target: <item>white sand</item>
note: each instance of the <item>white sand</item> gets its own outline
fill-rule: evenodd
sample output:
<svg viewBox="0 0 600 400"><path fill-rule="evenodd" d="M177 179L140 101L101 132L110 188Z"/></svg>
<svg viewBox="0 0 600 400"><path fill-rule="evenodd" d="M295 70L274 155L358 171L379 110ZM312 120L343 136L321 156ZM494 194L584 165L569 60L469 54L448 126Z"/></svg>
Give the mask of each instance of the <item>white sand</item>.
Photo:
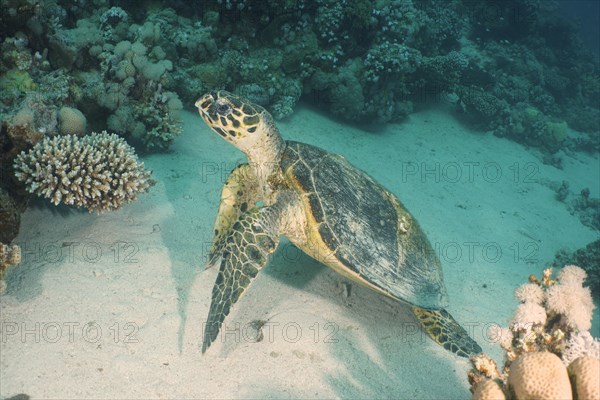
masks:
<svg viewBox="0 0 600 400"><path fill-rule="evenodd" d="M185 130L170 152L144 158L158 182L149 193L120 211L99 216L38 202L24 214L18 242L24 250L22 265L8 273L9 292L0 299L0 398L25 393L35 398L118 399L184 398L360 398L469 399L467 376L468 362L445 351L420 332L407 306L393 302L353 284L348 298L344 279L283 242L271 265L259 277L225 322L231 330L226 342L217 341L203 357L198 351L216 269L203 270L222 183L229 172L244 156L210 131L196 114L184 113ZM555 197L547 182L569 180L573 191L589 186L594 197L599 195L598 159L588 156L566 157L564 171L546 165L518 144L469 130L443 111L426 111L413 114L406 122L372 134L335 123L311 110L300 108L289 121L279 124L285 138L308 142L341 154L395 192L418 220L440 253L451 303L449 310L459 322L471 327L484 350L501 362L502 351L483 337L486 324L508 322L516 305L511 292L532 273L539 274L559 248L576 249L597 238L597 233L585 227ZM266 321L260 343L250 340L256 332L248 324L256 320ZM596 317L593 334L599 337Z"/></svg>

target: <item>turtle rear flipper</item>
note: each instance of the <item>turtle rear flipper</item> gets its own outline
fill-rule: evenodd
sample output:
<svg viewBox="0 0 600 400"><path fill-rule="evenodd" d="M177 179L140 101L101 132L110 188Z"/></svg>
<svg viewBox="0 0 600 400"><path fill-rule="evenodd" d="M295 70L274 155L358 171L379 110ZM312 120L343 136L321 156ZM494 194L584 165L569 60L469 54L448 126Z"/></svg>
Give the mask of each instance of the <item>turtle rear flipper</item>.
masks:
<svg viewBox="0 0 600 400"><path fill-rule="evenodd" d="M446 349L462 357L468 357L473 354L481 353L482 349L447 311L443 309L439 310L428 310L417 307L413 307L413 312L421 323L424 329L431 338Z"/></svg>
<svg viewBox="0 0 600 400"><path fill-rule="evenodd" d="M268 207L259 210L255 208L243 214L238 221L234 223L224 241L224 247L222 252L220 268L212 293L212 298L208 318L204 328L204 334L202 352L203 354L217 337L222 324L232 307L238 300L242 294L250 285L261 269L267 264L269 255L278 246L279 236L270 229L273 219L273 215L279 210Z"/></svg>

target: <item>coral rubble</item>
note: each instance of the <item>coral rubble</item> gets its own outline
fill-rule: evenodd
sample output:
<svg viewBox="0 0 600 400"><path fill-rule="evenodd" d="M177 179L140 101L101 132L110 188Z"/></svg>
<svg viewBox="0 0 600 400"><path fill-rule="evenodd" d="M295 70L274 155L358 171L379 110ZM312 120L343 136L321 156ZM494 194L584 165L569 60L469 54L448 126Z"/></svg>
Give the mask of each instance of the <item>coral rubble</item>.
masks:
<svg viewBox="0 0 600 400"><path fill-rule="evenodd" d="M21 261L21 251L19 245L7 245L1 242L0 243L0 295L4 292L6 288L6 284L4 280L4 276L6 271L9 267L18 265Z"/></svg>

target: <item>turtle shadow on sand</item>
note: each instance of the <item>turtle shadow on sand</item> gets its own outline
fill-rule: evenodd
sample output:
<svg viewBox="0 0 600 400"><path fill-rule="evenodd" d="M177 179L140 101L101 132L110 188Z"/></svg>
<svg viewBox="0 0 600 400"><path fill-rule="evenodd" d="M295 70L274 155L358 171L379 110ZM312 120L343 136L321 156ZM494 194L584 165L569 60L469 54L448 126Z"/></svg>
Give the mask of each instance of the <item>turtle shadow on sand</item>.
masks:
<svg viewBox="0 0 600 400"><path fill-rule="evenodd" d="M307 255L286 239L283 239L278 248L271 257L269 264L265 269L263 274L268 275L287 285L299 290L304 289L314 279L318 277L321 272L327 268L327 267Z"/></svg>
<svg viewBox="0 0 600 400"><path fill-rule="evenodd" d="M165 246L171 266L171 275L177 294L177 309L180 320L178 332L178 349L182 352L183 344L183 333L186 321L186 315L185 311L189 300L189 292L195 275L196 269L189 267L190 263L185 252L178 251L181 247L181 236L172 234L181 230L179 217L175 216L153 226L153 233L161 235L161 241ZM163 171L158 165L161 162L157 155L150 155L144 161L149 167L153 169L153 177L158 181L153 191L157 191L163 185L163 191L168 200L168 204L173 204L178 202L181 197L181 193L188 189L189 181L183 179L177 180L173 179L169 179L174 170ZM174 212L179 211L175 208Z"/></svg>
<svg viewBox="0 0 600 400"><path fill-rule="evenodd" d="M295 397L306 397L308 387L318 389L320 384L325 385L325 397L332 395L341 398L468 398L468 387L466 381L467 360L448 353L427 336L409 306L393 300L353 283L303 253L295 256L292 249L285 249L289 242L284 241L274 254L270 263L237 305L226 324L229 328L240 325L242 333L237 342L231 333L227 334L223 343L213 350L222 359L246 357L268 365L275 356L286 369L291 365L306 372L307 376L317 375L318 382L309 382L307 387L290 387L291 383L266 381L263 386L253 387L247 395L263 399L260 392L269 394L263 398L276 398L278 394ZM275 327L272 340L268 340L268 329L264 327L260 341L254 341L242 331L259 320ZM303 336L299 342L283 340L279 327L295 325L301 330ZM319 325L320 332L319 341L313 341L315 323ZM288 333L295 334L295 328Z"/></svg>
<svg viewBox="0 0 600 400"><path fill-rule="evenodd" d="M328 356L339 361L340 373L328 374L325 379L340 398L409 398L413 399L452 398L469 398L468 386L464 377L468 368L468 360L446 352L429 338L412 312L410 306L391 300L360 286L353 285L351 295L345 299L336 301L344 302L351 312L355 328L341 331L339 343L330 347Z"/></svg>
<svg viewBox="0 0 600 400"><path fill-rule="evenodd" d="M466 380L467 360L448 353L430 339L412 312L410 306L385 297L366 288L355 284L303 254L296 260L289 260L278 265L274 264L270 274L278 280L320 297L340 318L333 317L330 323L337 325L331 342L322 357L334 361L339 367L339 371L325 373L323 379L336 396L342 398L460 398L469 397Z"/></svg>
<svg viewBox="0 0 600 400"><path fill-rule="evenodd" d="M231 355L246 346L262 346L268 342L267 337L263 338L268 329L268 324L285 325L290 322L296 324L295 316L297 312L309 314L314 310L310 307L304 308L303 299L307 296L314 295L321 297L320 289L323 275L331 272L327 267L305 254L286 239L283 239L281 244L271 256L268 264L252 286L251 290L247 291L232 311L231 316L224 324L226 333L221 332L217 341L221 343L219 347L211 350L223 358L235 357ZM306 324L302 323L302 328L306 329ZM278 319L284 320L281 324ZM232 335L234 331L238 336Z"/></svg>
<svg viewBox="0 0 600 400"><path fill-rule="evenodd" d="M335 373L327 372L323 378L330 388L341 398L443 398L468 398L468 387L464 378L467 368L467 360L448 353L430 339L412 312L410 306L385 297L366 288L349 282L332 271L325 269L306 290L315 290L340 316L336 332L336 341L328 346L326 356L340 367Z"/></svg>
<svg viewBox="0 0 600 400"><path fill-rule="evenodd" d="M239 155L208 132L197 132L205 127L197 123L197 114L182 113L185 129L180 137L173 145L170 154L151 154L144 160L149 167L153 169L153 175L158 181L157 185L162 187L168 206L172 208L172 215L164 219L156 230L168 252L170 263L170 274L177 293L177 312L180 320L178 332L178 349L182 351L188 317L187 313L190 300L197 295L191 295L191 289L199 275L205 271L208 252L212 238L212 228L217 209L223 178L230 171L221 171L239 162ZM191 315L189 321L199 328L204 317L203 315Z"/></svg>

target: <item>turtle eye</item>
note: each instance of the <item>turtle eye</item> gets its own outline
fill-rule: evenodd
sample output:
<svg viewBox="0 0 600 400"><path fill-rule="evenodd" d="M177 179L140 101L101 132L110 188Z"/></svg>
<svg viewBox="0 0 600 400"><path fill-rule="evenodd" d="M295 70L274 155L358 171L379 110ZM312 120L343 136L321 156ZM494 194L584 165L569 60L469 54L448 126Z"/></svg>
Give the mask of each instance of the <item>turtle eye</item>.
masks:
<svg viewBox="0 0 600 400"><path fill-rule="evenodd" d="M231 107L227 104L219 104L216 109L217 113L221 115L226 115L230 113L231 111Z"/></svg>

